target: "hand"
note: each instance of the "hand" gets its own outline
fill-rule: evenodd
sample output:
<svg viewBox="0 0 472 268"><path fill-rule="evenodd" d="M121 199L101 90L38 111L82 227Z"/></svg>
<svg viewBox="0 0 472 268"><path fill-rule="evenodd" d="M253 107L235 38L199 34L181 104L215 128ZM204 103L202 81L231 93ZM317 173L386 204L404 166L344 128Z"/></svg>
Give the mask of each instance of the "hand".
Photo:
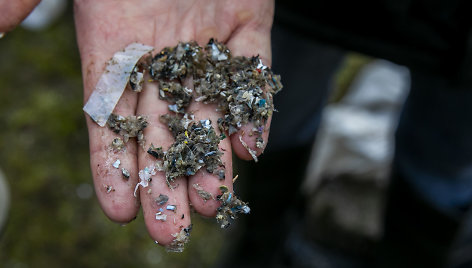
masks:
<svg viewBox="0 0 472 268"><path fill-rule="evenodd" d="M105 67L105 63L117 51L122 49L130 43L137 42L156 47L155 54L166 46L174 46L180 41L197 41L201 46L206 44L211 36L228 45L234 55L252 56L259 54L264 64L270 65L270 32L273 16L274 4L272 0L148 0L134 1L92 0L75 0L75 17L84 83L84 100L87 101ZM138 180L138 171L154 163L154 159L132 140L127 143L125 152L114 153L107 148L116 136L109 129L100 127L86 115L90 141L91 165L96 192L100 203L105 213L111 220L122 223L130 222L136 216L141 202L147 228L151 237L160 243L166 245L172 242L174 234L190 224L190 202L198 213L205 216L215 216L219 203L215 200L210 200L205 203L192 186L196 182L215 197L220 193L218 187L224 183L232 191L232 172L231 149L241 158L249 160L251 156L239 141L239 132L221 141L220 148L224 153L222 160L226 167L225 182L220 181L217 177L202 170L192 177L176 179L177 187L172 191L165 182L165 175L161 172L153 176L151 184L146 188L140 187L140 196L134 198L133 193ZM139 95L127 89L113 112L125 116L137 114L147 116L149 124L145 129L146 149L152 143L167 149L174 141L166 126L159 122L159 117L168 112L167 103L158 99L157 83L147 83ZM211 119L213 125L217 130L216 122L220 116L215 110L215 106L198 103L194 103L187 109L195 114L196 119ZM168 204L177 205L176 213L166 211L167 221L163 222L155 220L156 206L154 200L160 193L169 196ZM247 144L260 154L261 150L256 148L254 139L247 135L243 137ZM132 177L127 181L122 178L121 167L127 167ZM113 168L112 164L117 159L121 160L120 170ZM246 126L239 130L249 132L251 126ZM112 186L113 190L107 193L106 186ZM267 142L268 132L264 132L263 137Z"/></svg>
<svg viewBox="0 0 472 268"><path fill-rule="evenodd" d="M27 17L27 16L40 1L41 0L24 0L20 1L0 0L0 8L2 15L0 18L0 33L4 33L10 31L18 25L22 21Z"/></svg>

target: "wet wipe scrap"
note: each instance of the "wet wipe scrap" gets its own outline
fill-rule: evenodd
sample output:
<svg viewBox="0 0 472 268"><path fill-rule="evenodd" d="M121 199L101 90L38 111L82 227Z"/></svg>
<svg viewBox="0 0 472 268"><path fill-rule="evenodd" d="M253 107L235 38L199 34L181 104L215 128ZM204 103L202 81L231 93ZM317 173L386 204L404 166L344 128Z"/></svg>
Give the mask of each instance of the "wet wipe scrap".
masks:
<svg viewBox="0 0 472 268"><path fill-rule="evenodd" d="M242 126L250 122L255 126L248 135L256 137L256 147L263 149L265 142L262 138L266 122L273 112L273 95L281 90L280 76L273 74L271 69L263 64L258 56L250 57L232 56L230 50L223 44L211 39L203 49L195 42L180 42L176 47L166 47L155 56L139 60L146 54L150 55L152 47L134 43L114 55L107 65L106 69L84 109L99 126L104 126L106 121L109 128L124 138L116 138L110 147L121 151L129 138L135 138L144 147L143 129L148 125L145 115L125 117L111 113L128 83L133 91L138 92L142 91L144 72L148 71L152 79L159 84L159 98L168 102L168 110L173 113L161 116L161 121L166 124L176 140L167 151L153 145L146 151L156 159L156 164L139 171L140 182L136 185L135 194L139 186L147 187L156 171L165 171L166 181L170 188L177 177L193 175L202 168L224 180L224 166L220 157L223 153L218 148L219 141L237 132ZM223 185L219 189L223 193L216 198L223 204L218 208L216 217L222 228L226 228L238 213L248 214L251 209ZM217 104L217 110L223 115L216 122L222 134L218 135L208 119L196 121L186 110L192 101ZM181 251L189 236L191 226L177 233L171 251ZM189 78L193 78L194 90L183 86L182 81ZM245 144L240 135L239 140L257 162L256 153ZM202 199L209 198L200 187L195 187Z"/></svg>
<svg viewBox="0 0 472 268"><path fill-rule="evenodd" d="M103 127L112 113L115 107L129 82L131 74L140 59L146 54L150 53L154 49L152 47L137 43L132 43L123 50L116 53L114 55L107 63L106 67L89 99L83 108L84 111L89 114L92 119L99 125Z"/></svg>

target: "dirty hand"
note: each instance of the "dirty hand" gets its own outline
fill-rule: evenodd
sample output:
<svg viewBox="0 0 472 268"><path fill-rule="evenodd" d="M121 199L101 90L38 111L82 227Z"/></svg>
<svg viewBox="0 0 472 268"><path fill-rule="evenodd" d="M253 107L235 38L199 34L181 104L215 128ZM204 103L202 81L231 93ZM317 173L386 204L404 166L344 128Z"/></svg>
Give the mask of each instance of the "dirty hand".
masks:
<svg viewBox="0 0 472 268"><path fill-rule="evenodd" d="M140 1L86 0L75 0L75 16L78 43L81 56L84 85L84 100L87 101L104 69L106 61L115 53L134 41L155 47L155 53L167 46L174 46L180 41L196 40L201 46L206 44L211 36L227 44L233 55L253 56L259 54L264 64L270 65L270 29L272 24L274 4L272 0L144 0ZM152 181L147 188L140 187L138 198L134 197L133 193L138 180L138 172L156 161L132 140L128 141L125 152L113 152L108 149L111 142L117 135L107 128L99 126L86 115L90 141L91 165L96 192L100 203L106 215L115 222L127 223L135 217L142 203L144 217L150 236L161 244L167 245L175 238L171 236L190 224L190 202L198 213L205 216L215 216L219 203L215 200L204 201L191 185L197 183L214 196L221 194L218 188L221 184L226 184L232 191L232 174L231 149L242 159L253 159L240 142L238 133L220 142L220 148L224 153L222 160L226 167L225 181L220 181L216 176L201 170L195 175L188 178L178 178L175 183L176 187L173 191L167 186L164 173L160 172L153 176ZM167 103L158 98L157 82L145 83L143 91L138 94L126 89L113 113L125 116L132 115L147 115L149 124L144 133L146 141L145 149L152 143L157 146L161 146L166 150L173 142L173 138L167 127L158 120L160 116L168 112ZM211 119L213 125L217 130L216 121L220 116L215 110L215 106L194 103L187 109L195 114L196 119ZM162 193L169 197L167 204L176 205L176 212L165 211L168 219L164 222L155 220L156 207L155 199ZM244 139L249 146L260 153L261 149L256 149L254 137L246 135ZM121 173L121 167L126 167L132 176L128 180L124 180ZM120 169L116 169L112 165L115 159L121 159ZM268 132L264 132L263 137L267 141ZM249 132L247 126L240 130Z"/></svg>

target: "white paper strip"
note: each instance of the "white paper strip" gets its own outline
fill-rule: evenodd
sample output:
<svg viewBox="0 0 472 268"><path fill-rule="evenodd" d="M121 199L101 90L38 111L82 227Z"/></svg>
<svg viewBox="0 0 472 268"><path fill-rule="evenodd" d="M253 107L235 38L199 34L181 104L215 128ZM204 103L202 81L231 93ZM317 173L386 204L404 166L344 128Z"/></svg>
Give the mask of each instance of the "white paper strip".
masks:
<svg viewBox="0 0 472 268"><path fill-rule="evenodd" d="M115 53L112 59L108 61L106 67L88 101L85 105L83 109L97 124L103 127L106 123L109 117L122 95L129 81L131 72L141 57L147 53L152 51L153 47L137 43L133 43L129 45L122 51Z"/></svg>

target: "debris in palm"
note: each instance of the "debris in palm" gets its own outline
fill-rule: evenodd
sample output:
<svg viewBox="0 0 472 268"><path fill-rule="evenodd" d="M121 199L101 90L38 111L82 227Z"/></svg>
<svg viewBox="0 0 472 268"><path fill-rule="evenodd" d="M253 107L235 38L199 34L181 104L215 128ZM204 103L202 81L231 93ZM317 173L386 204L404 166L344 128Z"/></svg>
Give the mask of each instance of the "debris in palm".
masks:
<svg viewBox="0 0 472 268"><path fill-rule="evenodd" d="M107 194L115 191L115 189L110 185L103 184L103 186L105 189Z"/></svg>
<svg viewBox="0 0 472 268"><path fill-rule="evenodd" d="M144 72L139 70L139 66L135 66L130 76L129 82L131 89L135 92L141 92L143 88L144 80Z"/></svg>
<svg viewBox="0 0 472 268"><path fill-rule="evenodd" d="M227 228L231 224L232 220L235 220L239 214L246 214L250 213L250 209L248 205L244 202L239 199L233 193L229 191L228 187L224 185L220 185L220 190L222 194L217 196L217 200L221 202L221 206L217 209L217 213L216 217L217 221L221 224L221 228Z"/></svg>
<svg viewBox="0 0 472 268"><path fill-rule="evenodd" d="M161 79L175 80L176 79L182 79L186 78L188 74L191 74L198 70L202 69L201 65L205 64L205 59L203 58L202 49L196 42L192 41L193 42L184 43L180 42L176 47L167 47L160 51L152 60L149 69L151 77L156 80Z"/></svg>
<svg viewBox="0 0 472 268"><path fill-rule="evenodd" d="M122 168L122 173L123 177L127 180L130 178L130 174L128 170L124 168Z"/></svg>
<svg viewBox="0 0 472 268"><path fill-rule="evenodd" d="M145 116L137 115L139 116L129 116L125 117L120 115L111 114L108 119L107 124L110 129L116 133L122 136L125 143L131 138L136 137L139 145L143 146L145 142L143 131L143 129L147 127L148 123Z"/></svg>
<svg viewBox="0 0 472 268"><path fill-rule="evenodd" d="M145 143L143 129L148 125L145 116L123 116L112 114L113 110L128 82L132 91L140 92L145 84L144 73L149 72L152 81L157 82L159 90L159 98L167 102L170 113L161 116L161 121L167 125L175 140L167 151L152 144L146 151L157 160L154 164L139 171L139 181L135 189L134 196L139 187L148 187L156 171L164 171L168 187L173 188L172 184L177 178L195 175L202 168L222 180L225 178L225 167L221 159L223 153L219 148L219 142L229 136L238 132L245 125L250 123L254 126L247 135L255 138L255 147L262 150L266 144L262 134L269 129L266 125L274 110L273 96L283 88L279 76L274 74L270 68L264 64L259 56L250 57L234 56L224 44L212 39L202 48L195 42L180 42L174 47L166 47L153 57L145 61L137 62L153 48L138 44L132 44L123 51L116 53L110 61L95 90L83 109L101 126L108 124L109 128L123 137L114 139L111 146L116 151L122 151L130 138L136 137L138 143L143 147ZM221 202L216 218L222 228L226 228L240 214L247 214L251 211L247 204L236 197L226 186L222 185L219 190L223 193L215 198ZM215 105L221 116L215 123L221 133L217 134L209 119L195 120L194 116L187 110L192 102ZM189 239L191 225L174 234L174 241L166 247L168 251L182 252ZM192 185L199 196L205 201L212 199L212 195L197 184ZM239 136L239 140L257 163L257 153L242 139L243 131ZM154 200L160 207L168 202L168 197L162 194ZM166 221L167 217L162 206L156 214L156 220ZM194 89L190 89L182 84L193 80ZM167 205L166 209L176 212L176 205ZM122 170L123 177L129 178L129 173Z"/></svg>
<svg viewBox="0 0 472 268"><path fill-rule="evenodd" d="M186 243L188 243L190 239L190 233L192 229L192 225L187 226L189 227L184 228L178 233L173 234L171 235L175 238L174 239L171 244L170 244L165 247L167 252L175 252L179 253L183 251L185 247Z"/></svg>
<svg viewBox="0 0 472 268"><path fill-rule="evenodd" d="M160 159L164 157L164 150L163 152L162 147L158 147L156 148L151 142L151 144L148 150L147 149L147 153L151 155L157 159Z"/></svg>
<svg viewBox="0 0 472 268"><path fill-rule="evenodd" d="M114 151L121 151L125 148L125 144L121 138L117 137L118 138L114 138L112 142L111 147Z"/></svg>
<svg viewBox="0 0 472 268"><path fill-rule="evenodd" d="M186 108L186 103L190 101L191 96L181 89L186 87L177 86L178 82L165 82L177 79L181 81L189 77L193 78L196 96L196 101L207 103L218 103L218 109L223 115L218 121L218 126L223 133L233 134L248 122L252 122L255 126L252 131L261 139L265 124L273 112L272 96L281 90L280 76L273 74L271 69L263 64L258 56L249 58L240 56L232 57L230 50L223 44L211 39L204 49L200 47L194 42L180 43L175 47L167 47L154 57L149 67L150 72L154 80L159 81L161 87L160 97L170 101L169 109L174 112L183 113L182 109ZM262 147L265 143L260 141L256 144ZM176 93L171 95L168 91Z"/></svg>
<svg viewBox="0 0 472 268"><path fill-rule="evenodd" d="M203 187L198 184L192 184L193 188L197 191L197 193L204 201L205 202L213 198L212 194L204 190Z"/></svg>
<svg viewBox="0 0 472 268"><path fill-rule="evenodd" d="M164 205L169 199L169 197L167 195L161 194L155 199L156 204L160 206Z"/></svg>
<svg viewBox="0 0 472 268"><path fill-rule="evenodd" d="M175 206L177 205L167 205L166 208L166 210L170 210L171 211L176 212L177 207Z"/></svg>
<svg viewBox="0 0 472 268"><path fill-rule="evenodd" d="M166 101L172 103L168 107L170 111L177 113L185 113L185 109L190 105L192 98L192 90L182 85L178 82L168 81L170 82L163 81L159 81L159 98Z"/></svg>
<svg viewBox="0 0 472 268"><path fill-rule="evenodd" d="M113 167L117 169L118 169L121 163L122 162L118 159L113 163Z"/></svg>
<svg viewBox="0 0 472 268"><path fill-rule="evenodd" d="M165 221L166 221L167 217L167 215L162 213L163 212L157 212L155 215L156 220Z"/></svg>
<svg viewBox="0 0 472 268"><path fill-rule="evenodd" d="M239 137L239 139L241 143L246 149L254 160L256 162L258 162L257 153L256 151L252 150L242 138L241 134Z"/></svg>
<svg viewBox="0 0 472 268"><path fill-rule="evenodd" d="M137 197L136 193L140 185L141 186L144 188L149 186L149 182L152 180L152 176L156 174L155 166L148 166L150 167L145 167L144 169L139 171L138 175L139 175L140 182L136 185L134 192L134 196Z"/></svg>
<svg viewBox="0 0 472 268"><path fill-rule="evenodd" d="M211 124L211 120L201 120L197 122L188 122L177 115L165 115L161 117L163 122L167 124L169 129L174 136L175 141L171 146L164 154L162 158L162 165L166 175L166 180L169 186L179 177L190 176L195 175L198 170L205 166L207 172L215 174L219 173L219 170L225 169L220 157L222 154L218 147L220 140Z"/></svg>

